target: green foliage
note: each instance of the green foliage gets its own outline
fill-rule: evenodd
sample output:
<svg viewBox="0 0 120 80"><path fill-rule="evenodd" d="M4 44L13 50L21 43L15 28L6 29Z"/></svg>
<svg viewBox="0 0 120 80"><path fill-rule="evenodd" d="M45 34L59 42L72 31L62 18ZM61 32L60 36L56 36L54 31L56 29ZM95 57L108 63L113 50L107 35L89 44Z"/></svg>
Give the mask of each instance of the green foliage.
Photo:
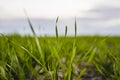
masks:
<svg viewBox="0 0 120 80"><path fill-rule="evenodd" d="M120 41L119 43L120 38L118 37L107 37L109 38L96 36L90 37L85 36L77 37L76 36L76 40L72 37L66 37L68 38L63 37L59 37L58 41L56 38L52 37L37 37L40 44L42 48L42 52L44 55L44 63L42 63L37 46L38 45L33 43L35 43L34 37L30 36L8 35L10 36L5 35L7 36L1 36L0 39L0 71L0 75L2 80L8 80L6 79L12 80L21 79L31 79L29 80L35 79L39 80L40 79L44 80L45 79L51 79L56 80L60 78L64 80L78 79L83 78L84 74L87 72L89 67L93 66L95 68L91 68L91 71L97 74L102 76L104 79L119 80L120 72L120 56L119 52L120 46L119 47Z"/></svg>

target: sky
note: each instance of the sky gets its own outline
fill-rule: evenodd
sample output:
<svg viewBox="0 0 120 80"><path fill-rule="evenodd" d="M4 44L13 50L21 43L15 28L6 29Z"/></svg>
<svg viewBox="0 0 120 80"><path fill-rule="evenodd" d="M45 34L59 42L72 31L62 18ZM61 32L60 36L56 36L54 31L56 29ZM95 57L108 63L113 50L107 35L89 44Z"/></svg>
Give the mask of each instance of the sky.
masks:
<svg viewBox="0 0 120 80"><path fill-rule="evenodd" d="M30 17L35 18L36 16L36 18L40 17L45 18L53 18L57 16L65 17L69 17L82 16L85 14L79 12L87 11L91 9L100 2L102 3L104 1L94 0L0 0L1 1L0 4L1 5L0 8L1 12L2 12L0 17L3 18L11 18L20 17L24 17L23 8L25 8L27 12L28 12Z"/></svg>
<svg viewBox="0 0 120 80"><path fill-rule="evenodd" d="M120 31L120 0L0 0L0 32L5 32L5 31L9 32L8 27L5 27L9 25L13 26L13 25L15 26L14 21L17 19L21 19L25 18L24 10L22 9L25 9L28 15L31 19L35 19L39 20L37 24L43 21L47 23L44 24L48 24L52 19L54 24L54 21L58 15L60 17L60 21L59 26L64 26L67 24L69 27L72 34L72 27L74 24L74 22L75 18L76 18L78 26L78 33L81 34L115 34L119 35L120 34L119 29ZM10 32L12 32L12 29L16 28L19 28L17 27L13 27ZM42 23L41 24L41 26L45 25ZM59 29L62 30L63 30L64 27L62 28ZM50 30L49 32L51 33L50 31L53 31L53 30L48 29ZM54 26L53 23L51 26ZM61 31L60 31L61 33L63 32ZM35 23L34 21L33 23ZM14 29L16 30L18 29ZM19 30L18 31L19 33Z"/></svg>

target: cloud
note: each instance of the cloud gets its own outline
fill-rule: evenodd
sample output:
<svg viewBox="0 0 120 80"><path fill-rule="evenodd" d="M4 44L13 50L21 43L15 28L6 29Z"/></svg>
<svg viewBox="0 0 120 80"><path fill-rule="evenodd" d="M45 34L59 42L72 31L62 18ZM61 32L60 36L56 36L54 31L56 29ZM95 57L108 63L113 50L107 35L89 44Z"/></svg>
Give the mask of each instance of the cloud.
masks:
<svg viewBox="0 0 120 80"><path fill-rule="evenodd" d="M120 18L120 14L119 16L120 12L120 7L116 7L106 6L100 6L100 7L93 9L89 11L88 10L88 14L93 14L98 16L98 18L103 20L106 19L113 19Z"/></svg>
<svg viewBox="0 0 120 80"><path fill-rule="evenodd" d="M78 23L80 26L91 27L103 27L104 28L109 27L113 27L117 25L118 26L119 25L120 27L120 14L119 16L120 12L120 7L112 6L114 5L108 6L100 5L98 6L97 6L94 8L88 11L84 12L86 14L82 17L79 17L78 19Z"/></svg>
<svg viewBox="0 0 120 80"><path fill-rule="evenodd" d="M4 7L2 6L0 6L0 13L4 11Z"/></svg>

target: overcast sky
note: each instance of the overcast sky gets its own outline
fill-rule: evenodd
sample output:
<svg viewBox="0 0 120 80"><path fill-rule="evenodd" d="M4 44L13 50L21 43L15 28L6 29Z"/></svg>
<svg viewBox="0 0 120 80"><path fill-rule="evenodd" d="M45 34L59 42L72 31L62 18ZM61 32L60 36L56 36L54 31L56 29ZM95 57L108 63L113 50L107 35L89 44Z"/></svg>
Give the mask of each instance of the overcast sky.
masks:
<svg viewBox="0 0 120 80"><path fill-rule="evenodd" d="M32 18L50 19L54 19L58 16L60 16L60 19L69 19L69 18L73 19L77 18L78 26L82 26L83 28L80 30L84 29L95 29L96 31L100 29L102 30L106 29L110 30L108 29L112 30L110 31L115 30L112 32L116 32L118 30L120 30L120 0L0 0L0 20L12 19L19 18L25 18L25 17L24 13L23 8L25 8L27 12L29 17ZM92 33L93 30L91 30ZM116 33L120 34L119 33L119 32Z"/></svg>
<svg viewBox="0 0 120 80"><path fill-rule="evenodd" d="M113 18L114 14L114 13L118 13L120 10L120 0L0 0L0 18L3 18L24 17L24 14L23 9L24 7L27 11L30 17L36 18L40 17L45 18L55 18L56 16L60 16L64 18L65 17L88 17L88 14L90 15L89 17L96 17L104 15L105 12L105 16L110 17L112 16ZM109 16L107 14L108 13L113 13L113 14L109 14ZM116 16L118 16L118 15L114 15ZM91 14L92 12L92 16Z"/></svg>

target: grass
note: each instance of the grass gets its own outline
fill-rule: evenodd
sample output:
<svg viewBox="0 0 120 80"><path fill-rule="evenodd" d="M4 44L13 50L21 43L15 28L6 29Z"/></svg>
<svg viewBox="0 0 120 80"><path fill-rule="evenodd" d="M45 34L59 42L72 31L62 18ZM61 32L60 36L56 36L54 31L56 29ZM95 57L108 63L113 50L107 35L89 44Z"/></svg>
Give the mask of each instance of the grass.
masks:
<svg viewBox="0 0 120 80"><path fill-rule="evenodd" d="M118 36L77 36L77 28L76 19L75 22L75 37L68 37L67 34L67 25L65 28L65 36L62 37L58 36L59 31L57 27L58 19L57 17L56 21L56 25L55 29L56 33L56 37L37 37L32 25L29 19L28 18L28 22L33 33L33 36L29 36L11 35L2 35L1 33L0 40L0 80L91 80L96 77L96 80L120 80L120 37Z"/></svg>

